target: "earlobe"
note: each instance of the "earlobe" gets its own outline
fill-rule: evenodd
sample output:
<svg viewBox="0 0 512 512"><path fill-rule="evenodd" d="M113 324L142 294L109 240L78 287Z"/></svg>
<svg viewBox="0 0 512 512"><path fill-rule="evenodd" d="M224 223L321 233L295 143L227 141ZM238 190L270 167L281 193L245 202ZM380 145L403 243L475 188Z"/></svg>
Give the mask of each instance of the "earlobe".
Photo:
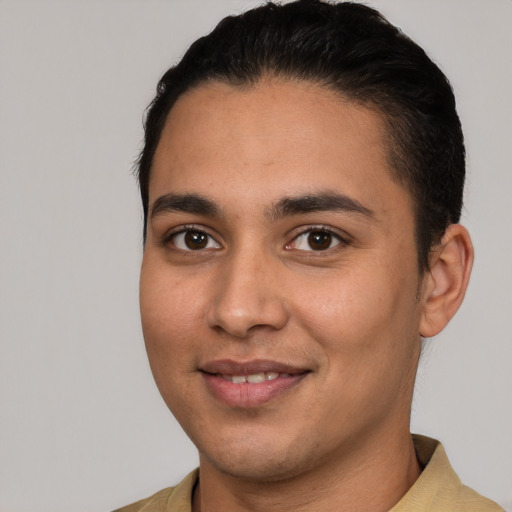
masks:
<svg viewBox="0 0 512 512"><path fill-rule="evenodd" d="M425 278L422 301L423 309L420 324L420 334L424 337L431 337L439 333L445 327L461 305L467 288L474 258L474 251L470 236L467 230L461 224L452 224L446 231L441 242L431 256L430 267Z"/></svg>

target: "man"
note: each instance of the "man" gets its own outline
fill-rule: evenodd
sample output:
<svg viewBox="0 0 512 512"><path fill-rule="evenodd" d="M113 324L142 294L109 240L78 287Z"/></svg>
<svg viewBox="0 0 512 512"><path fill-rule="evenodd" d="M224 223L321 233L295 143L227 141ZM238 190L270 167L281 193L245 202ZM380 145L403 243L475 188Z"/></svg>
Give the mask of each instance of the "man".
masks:
<svg viewBox="0 0 512 512"><path fill-rule="evenodd" d="M164 75L147 116L145 145L139 163L139 177L145 216L145 244L140 290L143 330L152 371L164 400L199 450L201 467L178 485L120 510L131 511L405 511L502 510L499 506L460 484L438 442L410 434L409 422L414 381L423 337L434 336L444 328L463 301L474 255L468 231L459 224L464 178L464 145L452 91L444 75L416 45L372 9L356 4L304 0L280 6L270 4L222 21L211 34L195 42L178 65Z"/></svg>

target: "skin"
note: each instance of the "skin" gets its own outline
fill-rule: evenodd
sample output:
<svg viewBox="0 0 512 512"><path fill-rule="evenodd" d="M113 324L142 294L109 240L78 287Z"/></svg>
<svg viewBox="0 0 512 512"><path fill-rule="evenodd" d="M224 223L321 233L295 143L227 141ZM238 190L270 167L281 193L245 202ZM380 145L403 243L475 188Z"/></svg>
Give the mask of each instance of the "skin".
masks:
<svg viewBox="0 0 512 512"><path fill-rule="evenodd" d="M419 275L414 230L413 207L409 193L392 179L384 139L384 124L379 114L345 100L334 93L309 83L265 79L246 90L219 83L203 84L183 95L171 110L154 158L149 190L150 212L141 276L140 295L143 330L152 371L163 398L200 452L200 483L194 495L193 510L313 510L388 510L404 495L420 474L409 432L410 407L420 348L420 335L431 336L440 331L455 312L465 292L473 255L469 237L462 226L452 226L432 257L431 271ZM202 370L208 362L227 359L242 362L272 360L308 371L295 385L257 406L229 406L211 392ZM333 207L311 212L276 212L276 205L285 198L333 194L343 194L365 209L362 213ZM201 196L216 206L216 214L188 206L184 212L166 206L151 214L154 205L168 194ZM201 232L206 247L190 251L185 237ZM326 249L311 246L311 231L323 233Z"/></svg>

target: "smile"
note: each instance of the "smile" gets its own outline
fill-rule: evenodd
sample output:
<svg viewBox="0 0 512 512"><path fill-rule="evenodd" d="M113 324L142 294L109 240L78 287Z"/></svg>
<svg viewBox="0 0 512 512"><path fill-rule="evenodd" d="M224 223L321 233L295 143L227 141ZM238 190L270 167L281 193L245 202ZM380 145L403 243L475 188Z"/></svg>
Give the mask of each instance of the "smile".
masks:
<svg viewBox="0 0 512 512"><path fill-rule="evenodd" d="M250 408L260 406L295 388L311 371L271 361L260 360L243 363L227 360L208 362L200 370L209 392L216 400L229 407L242 408Z"/></svg>
<svg viewBox="0 0 512 512"><path fill-rule="evenodd" d="M289 377L289 374L280 373L276 372L262 372L249 375L227 375L225 374L221 375L224 380L230 381L237 384L245 383L258 384L267 381L273 380L279 377Z"/></svg>

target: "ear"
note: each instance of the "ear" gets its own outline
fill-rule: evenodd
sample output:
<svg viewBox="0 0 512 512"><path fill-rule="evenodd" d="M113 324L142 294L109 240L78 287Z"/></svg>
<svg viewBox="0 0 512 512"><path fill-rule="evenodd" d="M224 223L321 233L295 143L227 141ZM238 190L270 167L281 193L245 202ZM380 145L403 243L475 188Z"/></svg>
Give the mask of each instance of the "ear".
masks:
<svg viewBox="0 0 512 512"><path fill-rule="evenodd" d="M430 267L424 280L422 297L423 309L420 324L420 334L424 337L431 337L439 333L445 327L461 305L467 288L474 258L474 251L470 236L467 230L461 224L452 224L446 231L441 242L432 254L430 260Z"/></svg>

